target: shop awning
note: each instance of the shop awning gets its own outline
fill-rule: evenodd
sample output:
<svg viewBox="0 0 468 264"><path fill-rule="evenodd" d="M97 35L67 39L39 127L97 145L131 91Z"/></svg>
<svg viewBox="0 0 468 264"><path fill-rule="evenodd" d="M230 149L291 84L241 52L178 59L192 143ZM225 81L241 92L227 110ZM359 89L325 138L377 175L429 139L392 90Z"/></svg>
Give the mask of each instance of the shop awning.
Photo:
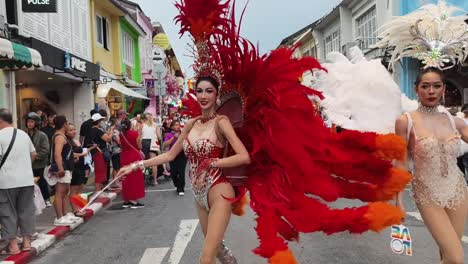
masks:
<svg viewBox="0 0 468 264"><path fill-rule="evenodd" d="M113 89L123 94L131 97L149 100L149 98L142 95L125 86L120 82L115 80L111 80L113 81L107 83L103 83L98 86L97 93L97 97L100 98L106 97L110 90L111 89Z"/></svg>
<svg viewBox="0 0 468 264"><path fill-rule="evenodd" d="M16 43L10 41L6 39L0 38L0 68L8 68L12 69L23 68L38 67L42 66L42 59L41 55L38 51Z"/></svg>

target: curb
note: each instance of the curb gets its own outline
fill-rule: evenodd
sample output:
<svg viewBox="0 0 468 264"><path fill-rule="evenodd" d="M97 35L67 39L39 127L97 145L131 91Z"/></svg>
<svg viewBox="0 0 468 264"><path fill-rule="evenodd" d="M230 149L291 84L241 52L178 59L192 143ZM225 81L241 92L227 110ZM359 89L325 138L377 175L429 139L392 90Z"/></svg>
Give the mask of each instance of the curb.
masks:
<svg viewBox="0 0 468 264"><path fill-rule="evenodd" d="M95 202L89 206L89 208L85 210L85 216L79 221L70 226L58 226L46 233L42 233L38 235L38 238L31 243L32 249L31 251L24 252L18 253L20 254L10 256L1 261L0 264L25 264L29 262L34 258L40 254L52 245L58 240L61 239L70 233L79 226L87 221L108 205L117 197L117 193L111 192L107 193L107 197L101 197L97 198Z"/></svg>

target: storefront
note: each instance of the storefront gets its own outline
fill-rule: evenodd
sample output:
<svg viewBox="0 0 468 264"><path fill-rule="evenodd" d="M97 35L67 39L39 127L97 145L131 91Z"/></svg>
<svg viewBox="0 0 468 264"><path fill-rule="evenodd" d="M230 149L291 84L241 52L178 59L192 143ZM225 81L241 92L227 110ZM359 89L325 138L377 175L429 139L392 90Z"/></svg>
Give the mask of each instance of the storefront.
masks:
<svg viewBox="0 0 468 264"><path fill-rule="evenodd" d="M42 66L42 59L40 53L35 50L3 38L0 38L0 107L10 109L16 120L17 115L16 110L16 89L14 89L15 80L15 76L17 73L30 72L26 70Z"/></svg>
<svg viewBox="0 0 468 264"><path fill-rule="evenodd" d="M149 100L145 93L146 89L137 88L137 89L127 87L126 85L128 81L126 78L119 78L116 76L101 69L101 79L97 88L96 96L96 100L99 109L104 109L109 112L110 115L116 115L118 111L122 109L128 112L132 112L137 104L141 104L141 100Z"/></svg>
<svg viewBox="0 0 468 264"><path fill-rule="evenodd" d="M15 76L16 98L17 110L19 119L29 112L39 110L47 114L65 115L69 121L79 126L84 121L89 118L89 113L90 109L94 108L93 93L95 82L99 80L99 66L93 63L60 49L39 40L32 38L30 46L41 54L47 54L43 56L43 66L33 71L25 72L18 72Z"/></svg>

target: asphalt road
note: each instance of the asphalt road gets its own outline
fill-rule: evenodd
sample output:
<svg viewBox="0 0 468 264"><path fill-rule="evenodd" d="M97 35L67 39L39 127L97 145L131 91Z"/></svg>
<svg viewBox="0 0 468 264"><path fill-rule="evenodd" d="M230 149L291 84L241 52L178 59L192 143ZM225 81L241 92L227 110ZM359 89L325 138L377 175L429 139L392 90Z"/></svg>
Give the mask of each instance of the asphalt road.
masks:
<svg viewBox="0 0 468 264"><path fill-rule="evenodd" d="M197 222L192 193L188 189L185 197L177 196L169 181L154 188L148 189L144 209L121 209L121 201L116 201L109 207L44 253L32 263L37 264L49 264L53 263L70 264L89 263L156 264L160 263L181 264L197 264L203 236ZM319 233L302 235L300 243L291 244L299 263L322 263L351 264L374 263L390 264L405 263L438 263L438 250L429 233L420 220L413 202L406 191L405 196L406 207L410 214L405 222L409 228L413 242L413 256L399 255L393 253L390 247L390 228L379 234L371 233L360 235L352 235L345 233L329 236ZM226 237L226 243L232 250L238 259L238 264L253 264L268 263L263 259L256 256L250 251L257 246L252 211L245 216L232 218ZM357 205L356 201L339 200L333 206L342 207ZM468 244L464 243L465 252L468 252ZM464 260L468 262L468 256Z"/></svg>

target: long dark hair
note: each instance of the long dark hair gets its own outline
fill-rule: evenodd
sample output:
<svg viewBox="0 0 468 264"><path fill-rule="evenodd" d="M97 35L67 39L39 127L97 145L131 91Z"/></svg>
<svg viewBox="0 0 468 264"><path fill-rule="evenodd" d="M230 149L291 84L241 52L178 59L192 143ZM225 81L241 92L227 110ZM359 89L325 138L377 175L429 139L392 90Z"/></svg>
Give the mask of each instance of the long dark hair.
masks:
<svg viewBox="0 0 468 264"><path fill-rule="evenodd" d="M435 73L439 75L441 79L442 83L446 84L445 83L445 77L443 71L437 68L433 67L429 67L429 68L422 69L418 74L415 83L416 88L421 83L422 79L423 76L428 73Z"/></svg>
<svg viewBox="0 0 468 264"><path fill-rule="evenodd" d="M121 129L123 134L126 135L131 128L132 127L131 122L130 120L126 119L121 121Z"/></svg>

